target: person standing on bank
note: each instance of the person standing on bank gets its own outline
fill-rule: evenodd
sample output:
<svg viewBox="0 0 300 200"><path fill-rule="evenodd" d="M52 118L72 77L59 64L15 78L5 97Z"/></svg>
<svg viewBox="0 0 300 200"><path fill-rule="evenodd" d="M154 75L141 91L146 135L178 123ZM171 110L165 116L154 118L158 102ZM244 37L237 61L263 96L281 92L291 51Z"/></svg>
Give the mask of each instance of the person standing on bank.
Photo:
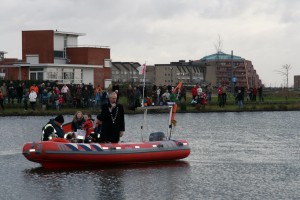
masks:
<svg viewBox="0 0 300 200"><path fill-rule="evenodd" d="M3 106L4 100L4 96L1 90L0 91L0 106L2 109L3 111L4 109L4 104Z"/></svg>
<svg viewBox="0 0 300 200"><path fill-rule="evenodd" d="M33 110L34 111L36 107L37 97L37 92L36 94L35 90L31 90L30 94L29 95L29 99L32 111Z"/></svg>
<svg viewBox="0 0 300 200"><path fill-rule="evenodd" d="M120 137L122 137L125 130L124 109L122 105L118 103L117 102L117 94L116 92L112 92L109 96L109 101L108 103L103 105L101 109L101 113L97 116L97 120L101 121L102 122L101 131L100 141L98 142L102 143L104 142L118 143L120 139Z"/></svg>
<svg viewBox="0 0 300 200"><path fill-rule="evenodd" d="M29 93L28 89L24 89L23 96L24 110L25 111L29 110L28 109L28 105Z"/></svg>

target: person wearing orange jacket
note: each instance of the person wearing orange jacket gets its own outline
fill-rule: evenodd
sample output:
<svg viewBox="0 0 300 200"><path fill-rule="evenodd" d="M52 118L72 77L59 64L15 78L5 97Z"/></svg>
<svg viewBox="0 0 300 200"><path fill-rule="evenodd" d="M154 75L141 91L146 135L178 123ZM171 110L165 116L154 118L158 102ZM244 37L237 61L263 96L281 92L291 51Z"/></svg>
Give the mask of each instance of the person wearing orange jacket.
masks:
<svg viewBox="0 0 300 200"><path fill-rule="evenodd" d="M39 90L38 87L35 85L37 84L33 84L30 88L30 93L33 89L36 93L37 95Z"/></svg>

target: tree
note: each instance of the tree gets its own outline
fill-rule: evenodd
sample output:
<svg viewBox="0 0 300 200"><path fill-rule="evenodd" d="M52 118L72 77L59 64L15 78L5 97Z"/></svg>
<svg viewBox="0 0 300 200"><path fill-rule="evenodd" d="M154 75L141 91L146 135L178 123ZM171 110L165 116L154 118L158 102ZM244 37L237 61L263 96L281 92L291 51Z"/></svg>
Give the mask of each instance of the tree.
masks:
<svg viewBox="0 0 300 200"><path fill-rule="evenodd" d="M288 89L289 85L289 74L291 69L292 69L291 65L287 64L286 64L282 66L282 70L281 71L279 70L275 70L282 76L283 76L286 81L286 86Z"/></svg>
<svg viewBox="0 0 300 200"><path fill-rule="evenodd" d="M217 52L217 58L216 65L218 68L219 64L219 57L220 53L222 50L222 40L219 34L218 33L218 37L216 43L214 44L216 52ZM221 80L217 80L220 82L221 82ZM219 84L221 83L216 83Z"/></svg>
<svg viewBox="0 0 300 200"><path fill-rule="evenodd" d="M214 44L215 48L217 52L218 53L222 51L222 40L219 34L218 33L218 38L216 44Z"/></svg>

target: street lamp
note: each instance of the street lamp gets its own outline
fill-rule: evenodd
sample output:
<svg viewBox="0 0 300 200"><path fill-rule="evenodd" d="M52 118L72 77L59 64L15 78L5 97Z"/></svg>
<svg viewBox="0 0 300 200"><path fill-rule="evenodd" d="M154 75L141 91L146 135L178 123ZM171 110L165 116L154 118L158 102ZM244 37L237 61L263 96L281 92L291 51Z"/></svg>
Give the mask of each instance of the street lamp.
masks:
<svg viewBox="0 0 300 200"><path fill-rule="evenodd" d="M170 66L171 74L171 86L173 84L173 80L172 75L173 68L174 67Z"/></svg>
<svg viewBox="0 0 300 200"><path fill-rule="evenodd" d="M233 95L235 96L235 86L237 81L237 77L235 76L234 71L237 67L238 66L234 66L233 59L233 51L231 51L231 76L232 90Z"/></svg>

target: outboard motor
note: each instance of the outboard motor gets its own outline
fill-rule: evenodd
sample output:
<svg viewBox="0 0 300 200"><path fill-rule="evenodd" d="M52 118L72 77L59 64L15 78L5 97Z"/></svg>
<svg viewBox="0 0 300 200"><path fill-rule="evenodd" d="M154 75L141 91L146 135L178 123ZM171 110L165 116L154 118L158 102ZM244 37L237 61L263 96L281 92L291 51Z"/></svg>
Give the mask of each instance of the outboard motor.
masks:
<svg viewBox="0 0 300 200"><path fill-rule="evenodd" d="M165 134L162 132L154 132L150 134L149 137L149 141L161 141L166 140Z"/></svg>

